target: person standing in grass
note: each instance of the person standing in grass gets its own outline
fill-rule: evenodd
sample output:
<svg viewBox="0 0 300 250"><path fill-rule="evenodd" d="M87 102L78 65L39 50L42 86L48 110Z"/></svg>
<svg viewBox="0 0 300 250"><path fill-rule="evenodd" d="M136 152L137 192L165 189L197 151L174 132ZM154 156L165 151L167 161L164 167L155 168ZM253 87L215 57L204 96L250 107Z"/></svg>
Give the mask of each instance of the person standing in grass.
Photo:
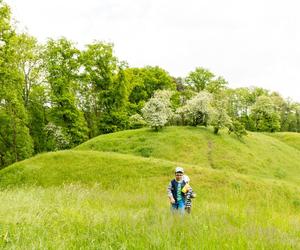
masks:
<svg viewBox="0 0 300 250"><path fill-rule="evenodd" d="M182 191L182 190L186 184L184 180L183 179L184 170L180 167L176 167L175 172L175 178L170 182L167 191L168 189L168 195L171 205L171 211L174 212L178 211L181 215L185 213L185 195Z"/></svg>

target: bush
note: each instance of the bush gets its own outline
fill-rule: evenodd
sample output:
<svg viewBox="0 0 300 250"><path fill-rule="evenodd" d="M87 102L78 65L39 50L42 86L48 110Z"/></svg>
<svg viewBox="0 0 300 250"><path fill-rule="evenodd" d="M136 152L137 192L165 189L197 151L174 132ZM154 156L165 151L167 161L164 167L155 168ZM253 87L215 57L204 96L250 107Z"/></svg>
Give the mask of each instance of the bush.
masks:
<svg viewBox="0 0 300 250"><path fill-rule="evenodd" d="M132 129L136 129L144 127L147 124L141 115L137 114L130 116L129 119L129 128Z"/></svg>
<svg viewBox="0 0 300 250"><path fill-rule="evenodd" d="M46 145L46 149L49 151L55 151L68 148L70 144L70 140L65 134L63 131L62 127L56 125L50 122L45 126L44 130L46 134L46 141L47 139Z"/></svg>
<svg viewBox="0 0 300 250"><path fill-rule="evenodd" d="M242 137L242 136L247 135L247 134L246 130L243 124L236 120L234 120L230 125L228 128L229 130L228 132L229 134L233 132L240 140Z"/></svg>

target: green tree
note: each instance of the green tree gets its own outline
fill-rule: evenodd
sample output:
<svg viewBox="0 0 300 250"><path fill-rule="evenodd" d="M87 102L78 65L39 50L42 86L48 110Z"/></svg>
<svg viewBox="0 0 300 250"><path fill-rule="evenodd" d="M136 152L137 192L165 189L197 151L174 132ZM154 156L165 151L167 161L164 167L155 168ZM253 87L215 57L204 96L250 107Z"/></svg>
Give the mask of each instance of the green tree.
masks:
<svg viewBox="0 0 300 250"><path fill-rule="evenodd" d="M207 86L212 80L215 76L214 74L207 69L201 67L197 67L194 71L190 72L187 77L187 81L190 85L194 87L197 92L199 92L205 90L206 90Z"/></svg>
<svg viewBox="0 0 300 250"><path fill-rule="evenodd" d="M32 146L32 142L27 125L28 121L26 112L22 98L22 75L18 67L18 56L15 48L16 34L10 23L10 8L0 0L0 87L0 164L0 168L31 156L33 151Z"/></svg>
<svg viewBox="0 0 300 250"><path fill-rule="evenodd" d="M213 73L207 69L201 67L197 67L195 70L190 72L186 78L186 83L190 86L197 92L203 91L207 91L211 93L218 93L226 88L227 84L228 84L226 80L222 77L220 76L218 77Z"/></svg>
<svg viewBox="0 0 300 250"><path fill-rule="evenodd" d="M258 97L254 105L252 106L250 118L254 121L255 129L257 131L262 131L275 132L280 130L280 116L271 98L267 96L262 96Z"/></svg>
<svg viewBox="0 0 300 250"><path fill-rule="evenodd" d="M296 117L295 121L296 119L295 124L296 122L295 127L295 132L296 132L300 133L300 103L296 103L295 106L295 117Z"/></svg>
<svg viewBox="0 0 300 250"><path fill-rule="evenodd" d="M26 116L24 108L19 100L14 96L8 97L7 95L6 100L6 104L0 106L0 168L8 165L14 162L25 159L31 156L33 152L33 144L30 136L29 131L24 121L26 121ZM17 111L17 107L19 110Z"/></svg>
<svg viewBox="0 0 300 250"><path fill-rule="evenodd" d="M272 93L271 96L273 103L276 105L277 109L276 109L280 115L281 125L281 131L293 131L293 132L297 131L297 122L296 113L297 113L296 109L297 105L290 99L289 98L285 100L281 97L279 93Z"/></svg>
<svg viewBox="0 0 300 250"><path fill-rule="evenodd" d="M130 113L140 113L142 108L147 100L152 97L155 91L160 90L176 90L176 85L175 80L163 69L157 66L155 67L147 66L143 68L131 68L127 69L128 81L129 81L130 89L129 101L130 103Z"/></svg>
<svg viewBox="0 0 300 250"><path fill-rule="evenodd" d="M243 124L247 130L256 130L254 122L250 116L251 111L251 107L254 105L257 100L258 97L263 96L268 96L269 94L267 90L260 88L254 87L249 88L226 89L225 92L228 98L228 107L227 111L232 120L237 120Z"/></svg>
<svg viewBox="0 0 300 250"><path fill-rule="evenodd" d="M228 83L223 77L217 77L216 79L212 79L207 85L206 89L208 92L217 94L224 90L227 87Z"/></svg>
<svg viewBox="0 0 300 250"><path fill-rule="evenodd" d="M245 129L244 125L240 122L237 120L233 120L230 126L229 125L229 130L228 132L229 134L234 133L238 138L239 139L243 138L242 137L247 135L247 131Z"/></svg>
<svg viewBox="0 0 300 250"><path fill-rule="evenodd" d="M34 37L24 33L16 36L14 43L14 47L17 55L16 59L18 62L18 68L22 76L22 83L23 87L22 94L24 105L27 111L29 120L28 124L30 133L34 143L34 149L35 153L46 151L45 144L46 139L45 137L44 128L47 122L45 105L47 101L46 92L46 88L42 85L45 80L44 77L43 62L42 58L43 48Z"/></svg>
<svg viewBox="0 0 300 250"><path fill-rule="evenodd" d="M47 148L47 138L45 130L45 127L48 122L47 118L48 114L48 109L46 105L49 102L46 93L46 88L41 85L35 85L31 87L27 108L29 119L29 124L30 134L33 140L34 144L34 149L35 153L38 153L51 150Z"/></svg>
<svg viewBox="0 0 300 250"><path fill-rule="evenodd" d="M230 117L227 113L227 102L226 98L220 98L216 97L213 102L213 106L210 110L209 115L209 125L213 126L214 130L214 134L218 134L219 130L226 127L231 127L232 123L232 121Z"/></svg>
<svg viewBox="0 0 300 250"><path fill-rule="evenodd" d="M50 113L52 122L56 125L62 127L65 132L71 139L70 146L76 145L86 140L88 129L82 112L79 110L76 95L78 87L79 61L78 59L80 54L79 50L69 41L64 38L57 40L49 40L47 43L44 59L47 81L50 87L50 93L51 109Z"/></svg>
<svg viewBox="0 0 300 250"><path fill-rule="evenodd" d="M29 100L30 92L34 85L41 84L44 79L41 77L43 76L42 69L42 47L37 43L37 39L27 34L21 34L17 35L14 43L14 47L16 50L17 59L18 63L18 68L22 74L23 82L23 98L25 107L27 107Z"/></svg>
<svg viewBox="0 0 300 250"><path fill-rule="evenodd" d="M128 103L128 82L126 76L125 70L127 66L125 62L119 62L113 53L113 45L108 43L97 42L87 45L87 49L81 54L81 62L83 66L82 79L82 89L88 89L88 91L82 94L84 102L82 104L83 109L89 125L93 132L91 136L103 133L108 133L124 129L128 126L127 101ZM90 105L88 100L92 100Z"/></svg>

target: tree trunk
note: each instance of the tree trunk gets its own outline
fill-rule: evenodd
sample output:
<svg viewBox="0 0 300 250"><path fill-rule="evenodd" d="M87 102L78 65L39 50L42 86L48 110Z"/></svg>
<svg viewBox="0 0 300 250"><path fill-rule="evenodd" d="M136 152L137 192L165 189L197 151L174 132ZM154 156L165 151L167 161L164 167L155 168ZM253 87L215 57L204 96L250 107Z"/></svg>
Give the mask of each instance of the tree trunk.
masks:
<svg viewBox="0 0 300 250"><path fill-rule="evenodd" d="M214 127L214 134L218 134L219 128L218 127Z"/></svg>
<svg viewBox="0 0 300 250"><path fill-rule="evenodd" d="M15 162L19 161L18 160L17 145L17 134L16 119L16 115L14 110L13 113L14 116L12 120L13 122L12 126L13 124L13 149L15 158Z"/></svg>

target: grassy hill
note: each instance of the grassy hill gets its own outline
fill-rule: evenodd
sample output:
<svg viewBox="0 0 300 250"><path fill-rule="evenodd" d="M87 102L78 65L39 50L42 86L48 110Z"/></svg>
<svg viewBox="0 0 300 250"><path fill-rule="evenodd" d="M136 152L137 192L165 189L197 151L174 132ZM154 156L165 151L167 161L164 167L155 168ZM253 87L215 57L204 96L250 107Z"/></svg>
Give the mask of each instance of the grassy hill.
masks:
<svg viewBox="0 0 300 250"><path fill-rule="evenodd" d="M282 132L280 133L274 133L268 134L268 135L281 141L292 147L296 148L296 149L300 150L300 133Z"/></svg>
<svg viewBox="0 0 300 250"><path fill-rule="evenodd" d="M90 150L116 152L120 153L168 160L180 164L186 163L209 168L228 170L249 175L261 176L268 178L279 178L295 182L296 184L300 184L300 154L297 145L300 144L300 137L298 134L288 133L294 140L289 143L282 141L276 140L268 135L260 133L251 133L240 142L234 135L228 135L224 132L220 135L216 136L205 128L183 127L168 127L161 134L147 129L125 131L117 133L100 136L78 146L76 150Z"/></svg>
<svg viewBox="0 0 300 250"><path fill-rule="evenodd" d="M242 142L225 133L215 136L207 128L169 127L158 133L145 129L126 131L97 137L72 150L42 154L10 166L0 171L0 249L7 249L300 249L300 244L300 158L299 150L291 141L287 143L277 135L251 133ZM166 193L166 186L173 176L173 169L178 164L182 165L191 179L191 183L198 197L194 200L192 214L183 218L170 215ZM297 142L298 135L287 133Z"/></svg>

